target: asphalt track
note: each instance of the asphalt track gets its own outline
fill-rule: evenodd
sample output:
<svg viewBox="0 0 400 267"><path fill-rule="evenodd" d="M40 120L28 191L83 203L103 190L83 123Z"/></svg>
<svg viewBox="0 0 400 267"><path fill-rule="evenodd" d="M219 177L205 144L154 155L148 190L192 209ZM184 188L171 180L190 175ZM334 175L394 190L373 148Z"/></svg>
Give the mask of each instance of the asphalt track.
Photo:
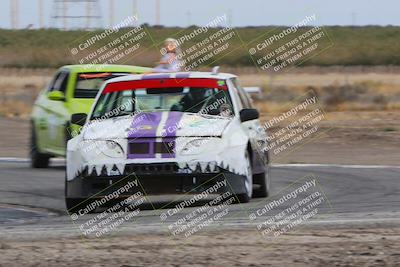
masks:
<svg viewBox="0 0 400 267"><path fill-rule="evenodd" d="M400 221L400 166L329 165L307 164L288 164L286 165L274 165L271 169L271 187L272 195L278 196L294 182L298 181L305 177L315 177L328 200L325 206L321 208L319 214L305 223L306 227L355 227L360 224L398 225ZM73 236L82 235L77 226L82 221L73 222L66 212L64 201L64 161L54 161L49 169L30 169L27 159L12 159L2 158L0 162L0 238L9 239L39 238ZM244 228L255 227L260 219L250 220L248 216L263 207L270 200L265 199L254 199L249 203L230 206L229 214L219 221L211 225L210 229ZM168 232L168 219L162 223L160 216L166 209L151 209L141 211L134 221L122 225L117 232ZM181 212L188 213L195 208L186 208ZM170 200L164 201L171 201L175 198L172 195Z"/></svg>

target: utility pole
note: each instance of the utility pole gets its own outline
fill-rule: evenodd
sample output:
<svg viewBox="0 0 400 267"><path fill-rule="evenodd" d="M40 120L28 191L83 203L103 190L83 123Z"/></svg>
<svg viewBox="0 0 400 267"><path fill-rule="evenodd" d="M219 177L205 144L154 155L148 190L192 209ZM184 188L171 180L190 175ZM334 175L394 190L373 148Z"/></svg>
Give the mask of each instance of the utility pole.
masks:
<svg viewBox="0 0 400 267"><path fill-rule="evenodd" d="M62 2L63 6L62 12L63 16L63 29L66 30L67 30L67 20L68 8L67 1L64 1Z"/></svg>
<svg viewBox="0 0 400 267"><path fill-rule="evenodd" d="M138 1L137 0L133 0L133 15L137 15L138 13Z"/></svg>
<svg viewBox="0 0 400 267"><path fill-rule="evenodd" d="M357 13L353 11L351 14L352 19L352 23L351 21L353 27L355 27L357 22Z"/></svg>
<svg viewBox="0 0 400 267"><path fill-rule="evenodd" d="M160 0L156 0L156 23L154 24L158 25L162 25L160 23Z"/></svg>
<svg viewBox="0 0 400 267"><path fill-rule="evenodd" d="M90 27L90 22L91 6L91 2L86 2L86 29L89 29Z"/></svg>
<svg viewBox="0 0 400 267"><path fill-rule="evenodd" d="M229 9L228 12L228 25L224 25L227 26L232 27L232 9Z"/></svg>
<svg viewBox="0 0 400 267"><path fill-rule="evenodd" d="M40 29L44 28L44 22L43 5L43 0L38 0L38 6L39 22L39 27Z"/></svg>
<svg viewBox="0 0 400 267"><path fill-rule="evenodd" d="M189 28L191 25L191 12L189 11L186 12L187 18L188 22L187 20L188 26Z"/></svg>
<svg viewBox="0 0 400 267"><path fill-rule="evenodd" d="M10 0L10 7L11 7L10 11L11 25L12 29L17 29L19 26L19 1L17 0Z"/></svg>
<svg viewBox="0 0 400 267"><path fill-rule="evenodd" d="M109 0L109 28L112 28L114 25L114 2L113 0Z"/></svg>
<svg viewBox="0 0 400 267"><path fill-rule="evenodd" d="M138 18L138 2L137 0L133 0L132 2L133 8L133 16L136 17L136 21L133 26L137 26L139 25Z"/></svg>

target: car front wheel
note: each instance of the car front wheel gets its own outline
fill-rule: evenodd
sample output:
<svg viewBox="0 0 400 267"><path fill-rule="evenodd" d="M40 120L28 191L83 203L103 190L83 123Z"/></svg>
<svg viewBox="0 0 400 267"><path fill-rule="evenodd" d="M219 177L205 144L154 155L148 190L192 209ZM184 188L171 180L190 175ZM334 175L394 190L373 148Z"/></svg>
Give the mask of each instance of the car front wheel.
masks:
<svg viewBox="0 0 400 267"><path fill-rule="evenodd" d="M252 191L253 183L252 174L252 170L250 156L249 152L246 149L245 155L246 167L246 171L245 176L246 176L244 185L245 193L239 194L237 194L237 197L240 203L248 203L252 197Z"/></svg>
<svg viewBox="0 0 400 267"><path fill-rule="evenodd" d="M268 197L269 195L269 171L267 171L264 173L254 175L254 183L258 185L259 187L253 191L253 197L257 198L261 198Z"/></svg>

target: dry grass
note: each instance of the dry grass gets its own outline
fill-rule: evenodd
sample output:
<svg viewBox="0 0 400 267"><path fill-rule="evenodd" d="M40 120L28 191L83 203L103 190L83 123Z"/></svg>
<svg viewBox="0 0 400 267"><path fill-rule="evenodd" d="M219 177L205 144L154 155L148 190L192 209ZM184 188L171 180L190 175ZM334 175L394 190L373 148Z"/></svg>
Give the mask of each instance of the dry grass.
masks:
<svg viewBox="0 0 400 267"><path fill-rule="evenodd" d="M285 73L278 75L262 75L250 74L241 76L241 81L244 86L261 86L264 93L263 98L256 101L257 106L264 112L280 112L295 104L297 99L301 99L306 94L311 91L318 97L319 102L326 111L377 110L398 110L400 107L400 75L396 74L378 73L356 73L351 75L344 73L312 74Z"/></svg>
<svg viewBox="0 0 400 267"><path fill-rule="evenodd" d="M311 90L318 96L320 103L326 111L377 110L400 110L400 75L383 68L374 68L367 71L355 68L350 70L347 66L346 70L327 68L333 72L318 70L312 68L296 69L292 71L274 75L258 72L254 69L236 69L221 70L241 74L240 78L242 86L261 86L264 92L263 98L255 101L262 113L275 113L280 112L296 104L296 100ZM0 115L10 117L14 116L21 117L29 116L33 103L38 93L50 80L55 70L49 69L0 69Z"/></svg>
<svg viewBox="0 0 400 267"><path fill-rule="evenodd" d="M26 117L30 114L32 107L37 95L41 89L45 87L52 77L53 70L13 69L2 69L0 72L0 115L11 117Z"/></svg>

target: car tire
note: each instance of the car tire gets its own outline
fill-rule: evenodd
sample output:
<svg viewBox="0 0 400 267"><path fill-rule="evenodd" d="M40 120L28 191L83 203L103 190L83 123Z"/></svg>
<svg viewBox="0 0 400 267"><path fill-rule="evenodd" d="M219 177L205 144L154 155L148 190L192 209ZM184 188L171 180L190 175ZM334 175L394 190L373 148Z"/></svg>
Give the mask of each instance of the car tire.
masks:
<svg viewBox="0 0 400 267"><path fill-rule="evenodd" d="M31 134L30 151L31 167L34 168L47 168L49 164L50 156L47 154L41 153L38 149L37 142L37 138L33 123L32 122Z"/></svg>
<svg viewBox="0 0 400 267"><path fill-rule="evenodd" d="M79 210L85 207L86 206L81 203L83 203L87 200L84 198L71 198L67 197L68 188L67 179L67 173L65 173L64 193L65 199L65 203L67 211L67 213L71 215L75 213L78 213Z"/></svg>
<svg viewBox="0 0 400 267"><path fill-rule="evenodd" d="M245 193L243 194L237 194L238 203L247 203L249 202L251 198Z"/></svg>
<svg viewBox="0 0 400 267"><path fill-rule="evenodd" d="M256 198L261 198L268 197L269 195L269 173L268 171L264 172L266 173L256 174L253 176L254 182L255 184L259 185L259 187L253 191L253 197Z"/></svg>
<svg viewBox="0 0 400 267"><path fill-rule="evenodd" d="M88 207L89 203L87 198L65 198L65 203L67 211L67 213L71 215L75 213L75 214L79 212L79 211ZM91 214L96 213L96 209L93 210L85 211L85 214ZM103 206L100 207L103 208Z"/></svg>
<svg viewBox="0 0 400 267"><path fill-rule="evenodd" d="M245 155L245 159L247 163L247 173L245 174L246 178L245 185L245 189L246 193L238 194L236 195L239 202L240 203L248 203L252 197L252 185L253 187L252 170L250 156L249 152L246 149Z"/></svg>
<svg viewBox="0 0 400 267"><path fill-rule="evenodd" d="M79 199L69 198L65 198L65 203L67 211L70 215L79 211L79 203L80 203Z"/></svg>

